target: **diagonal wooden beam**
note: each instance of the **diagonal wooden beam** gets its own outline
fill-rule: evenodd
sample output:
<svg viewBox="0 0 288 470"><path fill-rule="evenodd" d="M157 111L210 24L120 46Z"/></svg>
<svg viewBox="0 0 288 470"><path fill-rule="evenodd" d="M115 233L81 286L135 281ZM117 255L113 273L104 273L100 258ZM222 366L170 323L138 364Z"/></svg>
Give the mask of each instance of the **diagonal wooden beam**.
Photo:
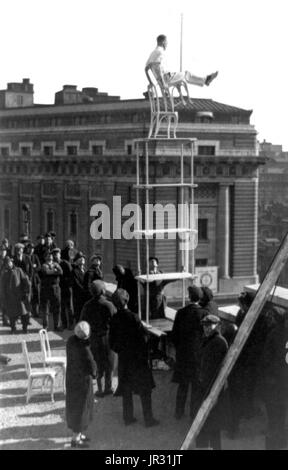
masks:
<svg viewBox="0 0 288 470"><path fill-rule="evenodd" d="M203 402L195 418L181 447L181 450L187 450L195 447L194 442L214 405L215 405L219 395L238 357L248 338L259 315L270 295L272 287L274 287L281 272L288 259L288 232L283 239L280 246L260 287L240 327L233 343L229 349L227 354L223 362L220 370L215 380L208 396Z"/></svg>

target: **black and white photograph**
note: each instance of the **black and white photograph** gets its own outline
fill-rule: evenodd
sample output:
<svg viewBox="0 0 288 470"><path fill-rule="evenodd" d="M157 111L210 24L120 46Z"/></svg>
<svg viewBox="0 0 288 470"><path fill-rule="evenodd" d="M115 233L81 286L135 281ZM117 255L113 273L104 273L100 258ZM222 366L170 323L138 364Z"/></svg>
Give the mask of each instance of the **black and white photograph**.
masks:
<svg viewBox="0 0 288 470"><path fill-rule="evenodd" d="M203 3L192 0L49 0L0 0L1 25L0 88L0 450L97 450L104 464L144 468L155 466L180 467L192 450L288 450L288 175L287 10L285 0L207 0Z"/></svg>

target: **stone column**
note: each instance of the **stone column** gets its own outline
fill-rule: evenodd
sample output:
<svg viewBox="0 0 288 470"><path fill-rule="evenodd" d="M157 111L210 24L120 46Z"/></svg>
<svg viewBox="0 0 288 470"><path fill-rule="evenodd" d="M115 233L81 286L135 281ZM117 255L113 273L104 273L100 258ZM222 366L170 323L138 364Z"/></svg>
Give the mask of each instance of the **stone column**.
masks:
<svg viewBox="0 0 288 470"><path fill-rule="evenodd" d="M218 232L217 241L217 257L219 269L219 277L225 279L229 279L230 277L229 267L230 263L230 242L231 244L230 235L230 189L229 184L224 183L220 183L219 188L219 196L217 232Z"/></svg>

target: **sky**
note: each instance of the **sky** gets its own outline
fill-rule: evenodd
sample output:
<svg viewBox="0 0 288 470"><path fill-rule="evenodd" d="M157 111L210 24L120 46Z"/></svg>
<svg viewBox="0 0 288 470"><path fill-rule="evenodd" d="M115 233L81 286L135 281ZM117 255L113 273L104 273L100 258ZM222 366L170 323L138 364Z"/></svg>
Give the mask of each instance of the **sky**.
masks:
<svg viewBox="0 0 288 470"><path fill-rule="evenodd" d="M34 103L54 103L54 94L66 84L77 85L79 90L90 86L113 95L119 95L122 99L141 98L147 86L144 70L145 62L156 44L156 38L160 33L168 36L167 61L170 71L178 71L180 67L180 48L181 14L183 18L183 68L201 76L219 70L219 76L209 87L191 86L190 95L195 98L207 98L253 111L251 122L258 130L258 140L283 145L283 150L288 151L288 127L287 116L288 106L287 13L288 7L287 0L141 0L0 0L1 23L0 34L0 89L5 89L8 82L21 82L23 78L29 78L34 85Z"/></svg>

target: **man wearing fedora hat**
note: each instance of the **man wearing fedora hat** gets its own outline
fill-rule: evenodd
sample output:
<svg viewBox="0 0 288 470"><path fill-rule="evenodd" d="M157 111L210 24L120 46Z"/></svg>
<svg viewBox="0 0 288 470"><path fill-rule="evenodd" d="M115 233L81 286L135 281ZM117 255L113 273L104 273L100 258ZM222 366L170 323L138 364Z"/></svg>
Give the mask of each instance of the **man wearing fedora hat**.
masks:
<svg viewBox="0 0 288 470"><path fill-rule="evenodd" d="M210 313L201 320L204 332L203 339L199 353L200 362L199 363L198 387L199 393L199 407L206 398L217 376L224 358L228 350L228 344L220 332L219 326L221 321L219 317ZM221 430L224 426L229 408L228 403L228 395L224 388L210 413L196 440L196 447L206 448L210 447L214 450L221 450Z"/></svg>

